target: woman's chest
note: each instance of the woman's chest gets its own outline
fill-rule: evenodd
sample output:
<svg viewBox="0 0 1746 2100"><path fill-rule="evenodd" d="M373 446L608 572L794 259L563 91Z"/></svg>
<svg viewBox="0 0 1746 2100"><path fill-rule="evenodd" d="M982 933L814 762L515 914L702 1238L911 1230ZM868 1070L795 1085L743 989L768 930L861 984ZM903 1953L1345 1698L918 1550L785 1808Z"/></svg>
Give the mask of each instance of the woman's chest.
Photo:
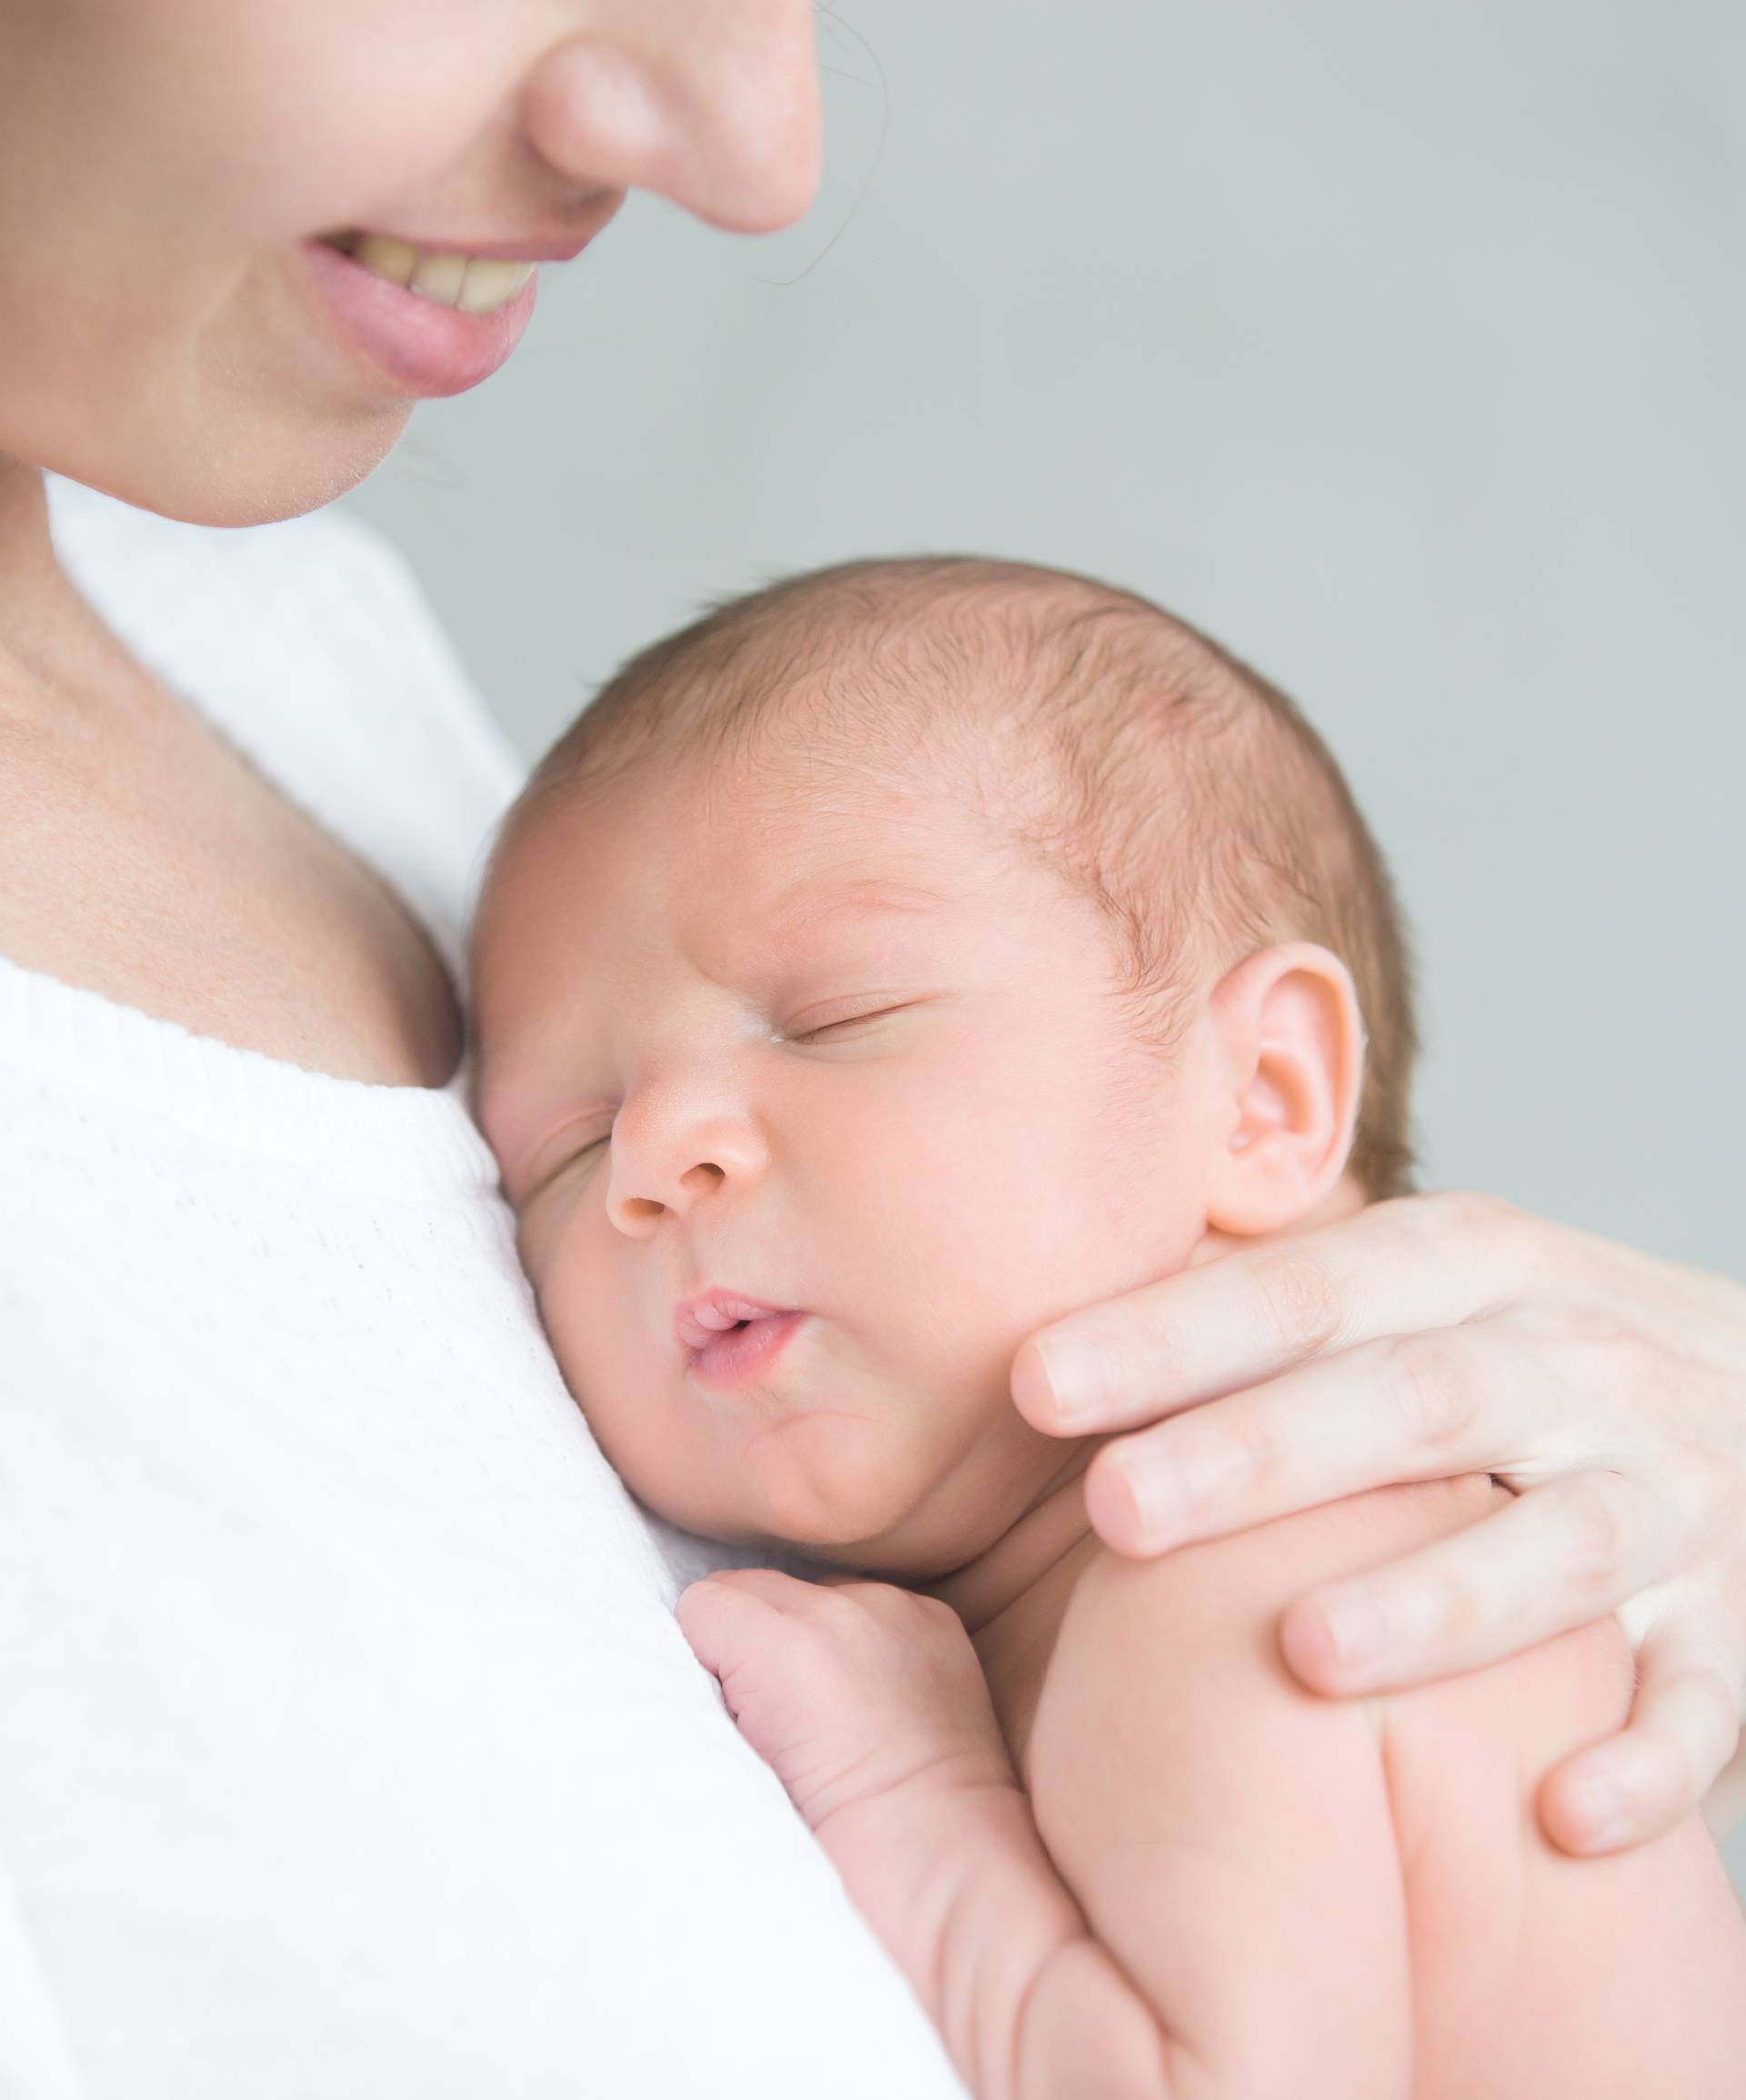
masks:
<svg viewBox="0 0 1746 2100"><path fill-rule="evenodd" d="M11 960L204 1035L315 1070L387 1084L430 1086L446 1080L458 1057L459 1022L447 975L422 931L387 886L267 784L235 749L180 708L146 690L132 707L82 713L75 705L35 720L0 708L0 949Z"/></svg>

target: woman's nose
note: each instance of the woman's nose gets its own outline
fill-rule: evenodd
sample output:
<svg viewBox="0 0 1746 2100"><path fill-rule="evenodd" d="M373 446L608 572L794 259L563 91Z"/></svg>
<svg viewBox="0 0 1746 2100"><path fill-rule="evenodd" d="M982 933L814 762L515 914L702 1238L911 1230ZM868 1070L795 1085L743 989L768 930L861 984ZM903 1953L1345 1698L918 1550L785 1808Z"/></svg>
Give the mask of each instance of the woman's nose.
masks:
<svg viewBox="0 0 1746 2100"><path fill-rule="evenodd" d="M809 207L820 176L820 119L810 0L618 0L602 8L597 28L547 53L526 82L523 123L537 152L568 178L589 186L645 188L660 194L712 224L740 232L768 232L792 223Z"/></svg>
<svg viewBox="0 0 1746 2100"><path fill-rule="evenodd" d="M607 1208L612 1222L629 1237L647 1236L666 1216L688 1217L701 1202L755 1185L768 1164L768 1150L754 1125L742 1116L719 1114L704 1118L668 1115L654 1105L638 1113L636 1103L627 1102L616 1119L611 1142Z"/></svg>

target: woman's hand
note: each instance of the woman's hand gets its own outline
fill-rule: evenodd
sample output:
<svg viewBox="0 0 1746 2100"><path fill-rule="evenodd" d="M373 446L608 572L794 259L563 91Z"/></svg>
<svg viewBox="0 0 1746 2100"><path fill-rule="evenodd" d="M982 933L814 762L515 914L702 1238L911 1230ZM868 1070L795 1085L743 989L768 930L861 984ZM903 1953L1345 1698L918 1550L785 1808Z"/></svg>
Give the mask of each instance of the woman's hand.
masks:
<svg viewBox="0 0 1746 2100"><path fill-rule="evenodd" d="M974 1648L958 1616L945 1603L884 1583L851 1581L804 1582L775 1571L752 1569L718 1572L687 1587L676 1607L681 1629L700 1661L717 1676L741 1733L775 1771L811 1830L877 1796L895 1808L906 1798L962 1786L1012 1788L1015 1777Z"/></svg>
<svg viewBox="0 0 1746 2100"><path fill-rule="evenodd" d="M1563 1762L1539 1794L1548 1835L1570 1851L1615 1851L1657 1834L1691 1812L1736 1750L1746 1685L1746 1291L1464 1193L1389 1201L1303 1235L1236 1251L1050 1326L1023 1344L1013 1367L1014 1401L1036 1428L1061 1435L1136 1429L1099 1453L1085 1476L1090 1518L1111 1548L1141 1557L1390 1482L1490 1471L1520 1497L1485 1522L1366 1577L1298 1601L1280 1625L1285 1659L1310 1687L1333 1696L1407 1685L1489 1663L1617 1608L1640 1652L1636 1706L1626 1731Z"/></svg>

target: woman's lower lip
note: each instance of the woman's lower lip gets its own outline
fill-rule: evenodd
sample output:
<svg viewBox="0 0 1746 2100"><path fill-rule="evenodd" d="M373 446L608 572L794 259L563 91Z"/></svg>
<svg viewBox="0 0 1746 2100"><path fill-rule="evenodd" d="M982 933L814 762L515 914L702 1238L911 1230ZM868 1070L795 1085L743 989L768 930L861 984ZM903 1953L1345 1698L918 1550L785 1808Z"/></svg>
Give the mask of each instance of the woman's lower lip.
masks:
<svg viewBox="0 0 1746 2100"><path fill-rule="evenodd" d="M802 1311L789 1311L759 1318L722 1332L691 1355L688 1370L701 1383L716 1391L734 1391L748 1385L772 1368L774 1362L806 1317Z"/></svg>
<svg viewBox="0 0 1746 2100"><path fill-rule="evenodd" d="M537 293L537 270L517 296L493 313L475 314L447 306L396 285L323 240L304 241L300 251L321 303L346 347L366 360L401 393L416 397L447 397L475 387L497 369L516 348L531 316Z"/></svg>

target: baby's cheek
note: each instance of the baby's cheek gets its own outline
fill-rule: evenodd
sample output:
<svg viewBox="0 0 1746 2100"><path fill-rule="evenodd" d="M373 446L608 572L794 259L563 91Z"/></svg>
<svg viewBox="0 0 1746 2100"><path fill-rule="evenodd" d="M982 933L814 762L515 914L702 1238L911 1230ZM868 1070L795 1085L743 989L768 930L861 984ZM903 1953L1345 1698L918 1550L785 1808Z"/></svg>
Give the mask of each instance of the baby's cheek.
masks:
<svg viewBox="0 0 1746 2100"><path fill-rule="evenodd" d="M577 1221L547 1248L546 1258L533 1272L541 1315L558 1365L602 1445L623 1471L615 1448L634 1442L637 1421L637 1395L652 1395L652 1351L647 1338L637 1333L631 1314L627 1284L609 1259L611 1250L587 1243L590 1237Z"/></svg>
<svg viewBox="0 0 1746 2100"><path fill-rule="evenodd" d="M537 1295L554 1355L605 1456L641 1502L673 1522L712 1535L730 1536L743 1527L733 1454L723 1448L719 1423L687 1391L675 1346L665 1346L637 1302L638 1277L627 1271L616 1233L591 1240L579 1220L536 1280Z"/></svg>

